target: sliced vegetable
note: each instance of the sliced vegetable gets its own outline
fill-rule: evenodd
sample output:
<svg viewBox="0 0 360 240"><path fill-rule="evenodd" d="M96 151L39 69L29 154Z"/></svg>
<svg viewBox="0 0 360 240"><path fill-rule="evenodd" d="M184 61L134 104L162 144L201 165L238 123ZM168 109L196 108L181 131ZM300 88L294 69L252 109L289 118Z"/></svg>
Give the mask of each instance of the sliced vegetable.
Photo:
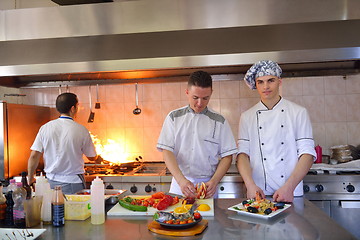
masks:
<svg viewBox="0 0 360 240"><path fill-rule="evenodd" d="M119 202L120 205L125 208L132 211L146 212L147 211L147 207L146 206L136 205L130 203L124 200L120 199Z"/></svg>

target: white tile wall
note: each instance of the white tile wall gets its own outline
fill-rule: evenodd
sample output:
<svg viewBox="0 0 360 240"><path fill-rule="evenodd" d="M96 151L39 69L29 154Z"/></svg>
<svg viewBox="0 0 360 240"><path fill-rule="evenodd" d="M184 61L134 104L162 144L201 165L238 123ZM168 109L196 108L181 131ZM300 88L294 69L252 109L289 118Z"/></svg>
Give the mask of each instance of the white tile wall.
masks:
<svg viewBox="0 0 360 240"><path fill-rule="evenodd" d="M138 84L139 96L139 106L142 110L141 114L136 116L132 114L135 104L135 84L109 85L99 86L99 97L102 109L92 109L95 113L95 123L86 123L90 112L88 86L70 87L69 91L76 93L80 101L80 110L76 120L102 139L108 138L122 142L123 151L128 151L135 155L142 154L145 160L161 160L162 156L156 149L156 143L165 117L171 110L187 105L187 99L185 94L186 82L172 82L166 83ZM307 108L312 122L315 142L321 145L325 154L329 154L329 147L336 145L345 144L360 145L360 74L345 77L341 76L305 77L283 79L281 90L283 97ZM259 101L257 91L250 90L243 81L231 80L227 81L214 81L213 86L213 92L209 107L223 114L229 122L236 140L238 133L238 122L241 113L251 107ZM17 89L0 87L0 99L13 103L49 106L54 107L55 98L59 93L59 88L35 89ZM5 93L24 93L26 97L3 97ZM93 105L96 100L96 89L93 85L91 91ZM66 91L62 88L62 92Z"/></svg>

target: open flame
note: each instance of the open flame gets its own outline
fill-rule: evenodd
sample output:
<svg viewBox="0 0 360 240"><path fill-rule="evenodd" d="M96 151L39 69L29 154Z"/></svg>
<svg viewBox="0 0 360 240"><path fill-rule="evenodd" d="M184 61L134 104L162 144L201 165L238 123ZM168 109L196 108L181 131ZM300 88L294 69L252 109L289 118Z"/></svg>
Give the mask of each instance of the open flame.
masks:
<svg viewBox="0 0 360 240"><path fill-rule="evenodd" d="M115 141L116 140L108 139L105 141L100 140L97 136L91 133L90 134L96 149L97 154L99 155L105 160L115 164L119 164L133 161L128 160L129 155L120 150L122 149L122 148L120 143Z"/></svg>

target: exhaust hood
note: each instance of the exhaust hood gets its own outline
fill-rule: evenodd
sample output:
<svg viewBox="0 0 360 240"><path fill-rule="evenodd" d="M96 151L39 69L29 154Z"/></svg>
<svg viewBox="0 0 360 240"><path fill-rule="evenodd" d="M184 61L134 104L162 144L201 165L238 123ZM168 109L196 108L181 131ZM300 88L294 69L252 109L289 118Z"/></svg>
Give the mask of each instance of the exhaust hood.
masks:
<svg viewBox="0 0 360 240"><path fill-rule="evenodd" d="M278 62L284 70L283 76L298 76L348 74L358 73L360 68L360 36L357 31L360 27L360 2L356 0L297 1L267 0L229 0L225 2L216 0L141 0L54 7L10 10L0 11L0 85L15 87L36 87L47 86L144 82L178 81L186 78L193 71L200 69L205 70L215 75L230 74L243 74L254 62L264 59L271 59Z"/></svg>

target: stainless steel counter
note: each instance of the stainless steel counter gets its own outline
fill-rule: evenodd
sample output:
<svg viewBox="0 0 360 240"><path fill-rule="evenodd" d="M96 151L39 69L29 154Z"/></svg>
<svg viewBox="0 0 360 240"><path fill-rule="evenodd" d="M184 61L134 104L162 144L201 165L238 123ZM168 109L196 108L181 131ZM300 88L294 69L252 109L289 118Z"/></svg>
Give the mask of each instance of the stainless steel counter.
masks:
<svg viewBox="0 0 360 240"><path fill-rule="evenodd" d="M225 239L229 240L234 239L274 239L278 240L285 239L305 239L309 240L314 239L356 239L352 235L330 218L323 212L309 201L303 198L296 198L293 204L293 206L269 221L253 218L245 218L232 211L227 210L227 208L242 201L242 199L215 199L215 217L206 218L209 222L207 229L201 235L190 237L181 237L181 239L195 239L214 240ZM124 240L147 239L180 239L176 237L170 237L153 233L148 230L147 225L153 220L149 217L107 217L105 224L101 225L92 225L90 219L83 221L66 221L64 228L55 228L48 225L43 226L48 230L38 239L45 239L49 240L54 239L94 239L98 240L107 239L120 239Z"/></svg>

